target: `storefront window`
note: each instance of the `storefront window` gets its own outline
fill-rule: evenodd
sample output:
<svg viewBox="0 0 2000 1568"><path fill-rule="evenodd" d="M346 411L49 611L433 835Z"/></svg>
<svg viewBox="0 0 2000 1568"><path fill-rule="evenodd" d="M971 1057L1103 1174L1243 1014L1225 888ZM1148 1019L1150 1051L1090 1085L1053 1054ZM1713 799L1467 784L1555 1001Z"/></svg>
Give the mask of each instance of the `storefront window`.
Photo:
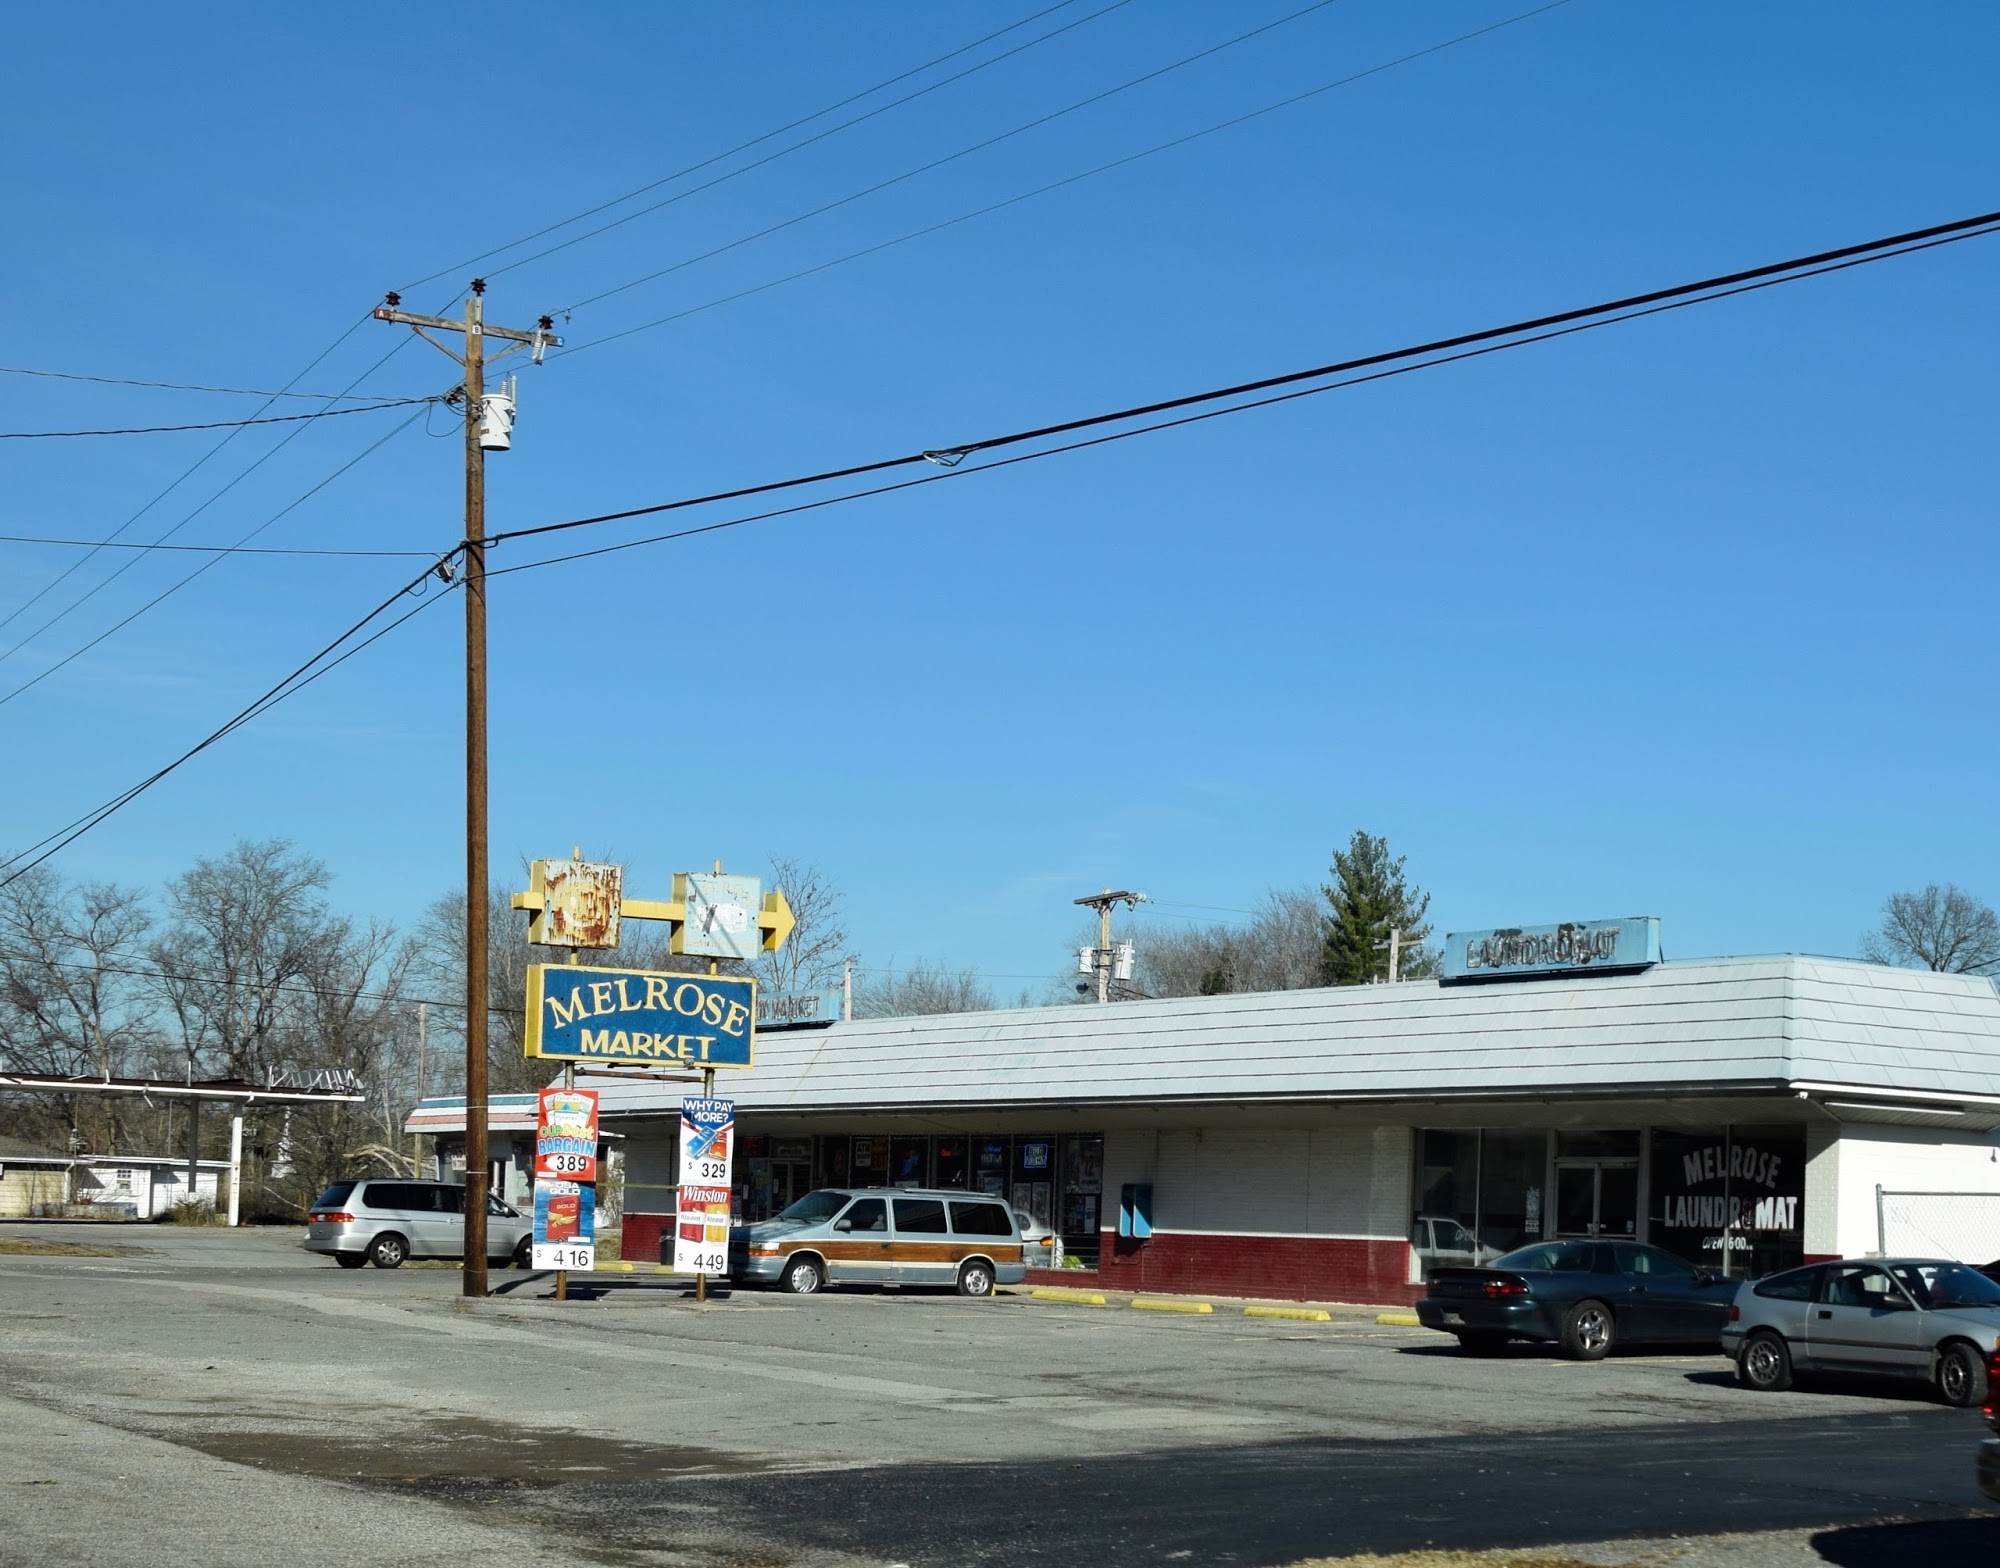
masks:
<svg viewBox="0 0 2000 1568"><path fill-rule="evenodd" d="M891 1184L905 1186L927 1186L931 1184L929 1178L929 1139L925 1137L898 1136L889 1140L889 1169L888 1180Z"/></svg>
<svg viewBox="0 0 2000 1568"><path fill-rule="evenodd" d="M1651 1240L1694 1264L1726 1274L1755 1277L1793 1267L1803 1262L1805 1145L1803 1128L1736 1126L1707 1130L1657 1129L1653 1132L1649 1212Z"/></svg>
<svg viewBox="0 0 2000 1568"><path fill-rule="evenodd" d="M1538 1131L1485 1131L1481 1136L1477 1234L1484 1254L1497 1255L1542 1237L1548 1141L1546 1132Z"/></svg>
<svg viewBox="0 0 2000 1568"><path fill-rule="evenodd" d="M1010 1145L1006 1135L982 1135L971 1140L975 1166L973 1186L978 1191L989 1195L1005 1197L1007 1193Z"/></svg>
<svg viewBox="0 0 2000 1568"><path fill-rule="evenodd" d="M1055 1138L1051 1135L1023 1135L1014 1140L1012 1198L1013 1205L1041 1224L1054 1228L1057 1223L1055 1203Z"/></svg>
<svg viewBox="0 0 2000 1568"><path fill-rule="evenodd" d="M932 1183L939 1188L965 1188L967 1183L968 1140L954 1137L938 1137L933 1143L934 1174Z"/></svg>

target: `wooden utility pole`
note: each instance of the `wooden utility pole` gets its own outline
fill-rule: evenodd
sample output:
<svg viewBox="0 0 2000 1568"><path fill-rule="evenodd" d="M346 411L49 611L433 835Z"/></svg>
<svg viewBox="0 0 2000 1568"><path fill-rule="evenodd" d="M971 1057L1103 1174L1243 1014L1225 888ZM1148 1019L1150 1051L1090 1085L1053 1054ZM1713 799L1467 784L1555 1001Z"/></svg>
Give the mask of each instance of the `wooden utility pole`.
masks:
<svg viewBox="0 0 2000 1568"><path fill-rule="evenodd" d="M1121 902L1134 909L1138 902L1146 901L1146 895L1140 892L1106 889L1099 894L1075 899L1074 904L1096 908L1100 921L1100 936L1095 952L1094 965L1096 972L1098 1004L1108 1003L1111 969L1111 913L1114 906Z"/></svg>
<svg viewBox="0 0 2000 1568"><path fill-rule="evenodd" d="M514 344L494 360L529 346L538 364L546 347L559 342L546 315L532 331L490 326L483 322L484 279L473 279L462 321L404 312L394 291L373 313L375 319L406 325L464 366L465 464L465 534L461 547L466 614L466 1094L464 1246L462 1290L467 1297L487 1295L488 1129L489 913L484 466L486 445L485 338L496 337ZM463 352L446 347L431 331L462 333Z"/></svg>

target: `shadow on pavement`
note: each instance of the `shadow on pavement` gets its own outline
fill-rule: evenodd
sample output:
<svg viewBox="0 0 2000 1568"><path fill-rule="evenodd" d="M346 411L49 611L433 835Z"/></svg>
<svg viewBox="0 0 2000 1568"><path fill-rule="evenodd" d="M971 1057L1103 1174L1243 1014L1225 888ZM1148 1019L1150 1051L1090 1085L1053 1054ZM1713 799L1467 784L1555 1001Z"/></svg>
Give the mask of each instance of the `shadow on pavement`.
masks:
<svg viewBox="0 0 2000 1568"><path fill-rule="evenodd" d="M1823 1562L1844 1568L1991 1568L2000 1561L2000 1517L1855 1526L1824 1531L1811 1536L1810 1543Z"/></svg>

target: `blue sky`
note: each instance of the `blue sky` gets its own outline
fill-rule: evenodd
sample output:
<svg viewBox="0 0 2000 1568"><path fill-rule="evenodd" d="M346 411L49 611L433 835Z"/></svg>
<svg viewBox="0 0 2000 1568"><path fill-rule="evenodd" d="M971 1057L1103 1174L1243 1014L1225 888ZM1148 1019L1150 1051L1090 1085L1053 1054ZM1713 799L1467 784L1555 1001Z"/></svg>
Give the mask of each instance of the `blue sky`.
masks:
<svg viewBox="0 0 2000 1568"><path fill-rule="evenodd" d="M1083 895L1109 883L1152 893L1139 936L1317 879L1355 827L1388 835L1444 929L1656 912L1669 955L1852 948L1889 891L1939 879L2000 900L2000 852L1989 829L1996 238L1484 359L887 497L494 581L493 859L586 851L624 860L642 897L679 869L800 856L836 882L863 962L977 967L1003 996L1062 971ZM412 309L455 312L466 277L490 273L489 318L522 326L551 309L576 352L523 371L517 448L489 463L489 526L504 530L897 455L1424 340L2000 207L1992 6L1646 5L1576 0L1181 147L775 288L768 284L1513 17L1528 5L1341 0L1078 112L749 244L732 243L1302 9L1081 0L834 117L846 118L1057 27L1080 25L960 82L541 260L452 265L780 127L1040 9L890 4L546 8L48 8L13 19L4 181L6 367L247 388L299 388L360 391L415 397L455 383L449 360L364 314L392 286ZM185 768L57 858L65 875L152 885L239 837L285 836L329 863L344 907L406 921L460 878L460 607L453 595ZM0 831L8 854L152 772L395 589L413 562L237 556L1 707ZM379 414L243 432L131 526L135 539L231 544L383 441L257 537L261 546L446 551L460 538L461 456L449 418ZM104 539L213 447L217 433L0 442L0 533ZM128 558L105 552L0 630L0 699L171 585L203 558L151 553L44 632L37 628ZM0 374L0 431L245 418L258 400ZM79 551L4 543L0 616L49 583ZM819 120L645 198L668 197L828 126ZM558 552L524 540L495 550L496 569ZM664 530L645 521L591 532L601 544Z"/></svg>

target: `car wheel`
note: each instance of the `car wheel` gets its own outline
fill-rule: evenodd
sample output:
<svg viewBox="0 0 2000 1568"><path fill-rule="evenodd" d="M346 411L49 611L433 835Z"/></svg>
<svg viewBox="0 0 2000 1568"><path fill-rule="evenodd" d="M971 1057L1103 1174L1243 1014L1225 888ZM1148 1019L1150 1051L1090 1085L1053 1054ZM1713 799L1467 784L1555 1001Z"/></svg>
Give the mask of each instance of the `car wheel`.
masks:
<svg viewBox="0 0 2000 1568"><path fill-rule="evenodd" d="M525 1237L517 1244L511 1256L511 1266L518 1269L526 1270L531 1267L532 1253L530 1239Z"/></svg>
<svg viewBox="0 0 2000 1568"><path fill-rule="evenodd" d="M1737 1378L1742 1385L1761 1392L1779 1392L1791 1387L1793 1377L1791 1358L1785 1341L1776 1333L1761 1331L1751 1335L1740 1350L1737 1361Z"/></svg>
<svg viewBox="0 0 2000 1568"><path fill-rule="evenodd" d="M367 1262L367 1254L359 1253L334 1253L333 1257L337 1264L344 1269L359 1269Z"/></svg>
<svg viewBox="0 0 2000 1568"><path fill-rule="evenodd" d="M1508 1340L1507 1334L1488 1331L1468 1331L1459 1333L1456 1337L1463 1353L1476 1356L1489 1356L1498 1354L1504 1350Z"/></svg>
<svg viewBox="0 0 2000 1568"><path fill-rule="evenodd" d="M367 1258L379 1269L393 1269L399 1267L410 1254L405 1238L395 1233L384 1233L376 1237L367 1250Z"/></svg>
<svg viewBox="0 0 2000 1568"><path fill-rule="evenodd" d="M1951 1343L1942 1348L1937 1366L1936 1381L1939 1394L1948 1405L1958 1409L1980 1405L1985 1401L1988 1380L1985 1366L1975 1348L1963 1341Z"/></svg>
<svg viewBox="0 0 2000 1568"><path fill-rule="evenodd" d="M824 1274L817 1262L810 1258L795 1258L787 1264L780 1278L781 1288L787 1292L797 1294L811 1294L819 1292L824 1284Z"/></svg>
<svg viewBox="0 0 2000 1568"><path fill-rule="evenodd" d="M1611 1349L1615 1335L1613 1315L1607 1305L1597 1300L1585 1300L1572 1307L1564 1318L1561 1334L1561 1347L1564 1355L1573 1360L1594 1361L1604 1358Z"/></svg>
<svg viewBox="0 0 2000 1568"><path fill-rule="evenodd" d="M995 1280L992 1268L983 1261L973 1260L965 1263L959 1271L957 1279L958 1294L971 1297L987 1297L993 1294Z"/></svg>

